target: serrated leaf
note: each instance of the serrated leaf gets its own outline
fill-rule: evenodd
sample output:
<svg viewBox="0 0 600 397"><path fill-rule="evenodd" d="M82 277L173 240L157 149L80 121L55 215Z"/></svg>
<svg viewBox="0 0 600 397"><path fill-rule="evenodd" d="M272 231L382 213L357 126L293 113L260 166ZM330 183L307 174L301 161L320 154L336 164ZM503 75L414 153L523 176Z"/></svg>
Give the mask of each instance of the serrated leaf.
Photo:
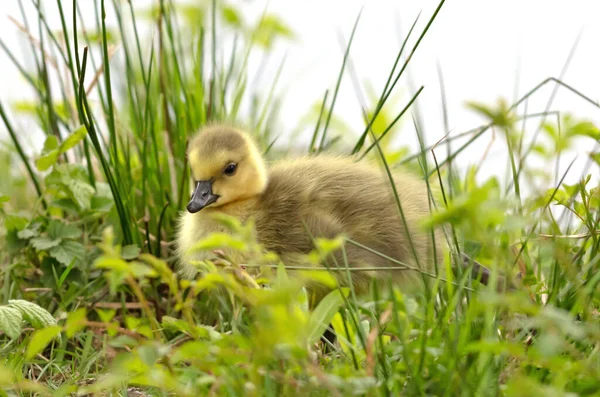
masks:
<svg viewBox="0 0 600 397"><path fill-rule="evenodd" d="M49 250L49 254L65 266L69 266L73 260L77 260L82 261L85 259L85 247L80 243L76 241L68 240L63 240L60 244L54 247Z"/></svg>
<svg viewBox="0 0 600 397"><path fill-rule="evenodd" d="M0 306L0 330L1 330L12 339L16 339L20 336L22 328L23 317L21 312L14 308L7 306Z"/></svg>
<svg viewBox="0 0 600 397"><path fill-rule="evenodd" d="M87 182L87 172L84 167L79 164L61 164L55 166L53 171L50 174L46 176L45 181L48 186L54 185L59 187L67 193L72 200L76 202L81 209L89 209L90 205L91 199L95 192L94 188Z"/></svg>
<svg viewBox="0 0 600 397"><path fill-rule="evenodd" d="M91 199L94 194L94 188L87 183L76 179L66 179L65 184L71 194L71 196L76 203L83 209L89 209L91 204Z"/></svg>
<svg viewBox="0 0 600 397"><path fill-rule="evenodd" d="M29 360L44 350L48 344L60 334L62 328L57 325L53 326L50 326L43 329L38 329L33 335L26 349L25 358Z"/></svg>
<svg viewBox="0 0 600 397"><path fill-rule="evenodd" d="M333 291L326 295L319 303L315 309L311 314L308 321L308 328L310 331L308 338L308 342L311 344L316 342L323 334L329 324L344 302L345 297L347 297L349 293L349 288L341 288Z"/></svg>
<svg viewBox="0 0 600 397"><path fill-rule="evenodd" d="M40 235L40 231L36 228L29 228L21 230L17 234L17 236L21 239L29 239L34 237L38 237Z"/></svg>
<svg viewBox="0 0 600 397"><path fill-rule="evenodd" d="M47 230L50 237L54 239L75 239L81 237L82 233L80 229L75 226L67 224L63 222L56 220L51 220L48 226Z"/></svg>
<svg viewBox="0 0 600 397"><path fill-rule="evenodd" d="M87 129L83 125L78 128L68 137L62 142L60 149L62 153L66 152L75 146L86 137Z"/></svg>
<svg viewBox="0 0 600 397"><path fill-rule="evenodd" d="M141 250L137 245L131 244L133 245L128 245L123 247L121 253L121 257L126 260L130 260L134 259L138 257L141 251Z"/></svg>
<svg viewBox="0 0 600 397"><path fill-rule="evenodd" d="M57 246L61 243L61 239L53 239L49 237L41 236L43 237L40 237L32 238L30 242L33 247L39 251L46 250Z"/></svg>
<svg viewBox="0 0 600 397"><path fill-rule="evenodd" d="M48 311L36 304L23 300L9 300L9 306L16 309L21 312L23 319L30 323L33 327L37 329L49 326L56 325L56 321L52 315Z"/></svg>
<svg viewBox="0 0 600 397"><path fill-rule="evenodd" d="M46 171L56 163L60 154L61 153L57 150L53 150L39 157L36 161L36 168L40 171Z"/></svg>

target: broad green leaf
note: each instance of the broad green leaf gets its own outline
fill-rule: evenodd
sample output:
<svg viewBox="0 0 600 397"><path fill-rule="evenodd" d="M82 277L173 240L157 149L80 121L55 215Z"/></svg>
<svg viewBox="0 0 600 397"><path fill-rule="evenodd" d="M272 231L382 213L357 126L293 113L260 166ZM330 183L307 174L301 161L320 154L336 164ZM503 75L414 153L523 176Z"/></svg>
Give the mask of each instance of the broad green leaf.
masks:
<svg viewBox="0 0 600 397"><path fill-rule="evenodd" d="M69 266L73 260L83 261L85 258L85 247L80 243L76 241L68 240L63 240L59 245L53 247L49 250L49 254L65 266Z"/></svg>
<svg viewBox="0 0 600 397"><path fill-rule="evenodd" d="M25 229L29 222L27 218L17 215L9 214L4 217L4 225L6 230L9 231L14 230L19 231Z"/></svg>
<svg viewBox="0 0 600 397"><path fill-rule="evenodd" d="M57 137L54 135L48 135L44 143L43 149L42 150L42 154L46 154L52 151L57 150L59 146Z"/></svg>
<svg viewBox="0 0 600 397"><path fill-rule="evenodd" d="M89 209L91 205L91 199L95 192L93 187L86 182L76 179L65 179L65 184L71 194L72 199L83 209Z"/></svg>
<svg viewBox="0 0 600 397"><path fill-rule="evenodd" d="M40 230L39 230L41 225L39 223L35 223L37 224L31 225L27 228L22 230L17 233L17 236L22 239L29 239L34 237L38 237L40 234Z"/></svg>
<svg viewBox="0 0 600 397"><path fill-rule="evenodd" d="M40 171L46 171L56 163L60 154L61 153L57 150L53 150L39 157L36 161L36 168Z"/></svg>
<svg viewBox="0 0 600 397"><path fill-rule="evenodd" d="M37 329L46 327L56 325L56 321L52 315L48 311L36 304L23 300L9 300L9 306L21 312L24 319L30 323L33 327Z"/></svg>
<svg viewBox="0 0 600 397"><path fill-rule="evenodd" d="M70 198L78 204L81 209L89 209L91 204L91 199L95 192L94 188L88 183L87 171L81 164L64 164L56 165L51 173L45 177L45 181L48 186L56 186L63 190Z"/></svg>
<svg viewBox="0 0 600 397"><path fill-rule="evenodd" d="M57 246L61 243L61 239L53 239L49 237L35 237L37 238L32 238L30 242L33 247L40 251L49 249Z"/></svg>
<svg viewBox="0 0 600 397"><path fill-rule="evenodd" d="M349 293L348 287L334 290L325 296L319 303L315 309L311 314L309 318L308 325L310 332L308 342L312 344L316 342L323 334L330 323L332 319L344 302Z"/></svg>
<svg viewBox="0 0 600 397"><path fill-rule="evenodd" d="M0 306L0 330L1 330L12 339L16 339L20 336L22 328L23 317L21 312L14 308L7 306Z"/></svg>
<svg viewBox="0 0 600 397"><path fill-rule="evenodd" d="M95 196L91 198L90 209L95 212L106 213L110 212L113 206L114 202L115 201L111 198L101 197Z"/></svg>
<svg viewBox="0 0 600 397"><path fill-rule="evenodd" d="M121 253L121 257L126 260L130 260L134 259L138 257L141 251L141 249L136 245L128 245L123 247Z"/></svg>
<svg viewBox="0 0 600 397"><path fill-rule="evenodd" d="M54 339L59 336L62 328L56 324L55 326L51 326L41 329L37 330L33 335L26 349L25 357L28 361L44 350L49 343Z"/></svg>
<svg viewBox="0 0 600 397"><path fill-rule="evenodd" d="M246 243L238 238L226 233L213 233L199 242L191 248L191 251L202 250L211 250L221 248L234 248L232 249L243 251L247 249Z"/></svg>
<svg viewBox="0 0 600 397"><path fill-rule="evenodd" d="M55 220L51 220L48 226L47 230L50 237L54 239L76 239L81 237L82 233L80 229L75 226L67 224L63 222Z"/></svg>
<svg viewBox="0 0 600 397"><path fill-rule="evenodd" d="M84 139L87 133L87 129L83 125L78 128L68 137L63 141L59 150L63 153L67 151L75 146Z"/></svg>
<svg viewBox="0 0 600 397"><path fill-rule="evenodd" d="M36 168L40 171L44 171L48 169L55 164L61 154L58 147L58 140L56 136L52 135L48 135L45 141L41 156L37 159L36 164Z"/></svg>

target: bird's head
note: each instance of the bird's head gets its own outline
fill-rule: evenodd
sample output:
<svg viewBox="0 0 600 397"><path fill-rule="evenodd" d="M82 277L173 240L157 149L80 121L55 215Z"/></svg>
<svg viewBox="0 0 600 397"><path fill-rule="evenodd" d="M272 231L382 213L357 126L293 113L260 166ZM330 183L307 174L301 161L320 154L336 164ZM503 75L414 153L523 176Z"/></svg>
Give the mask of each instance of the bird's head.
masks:
<svg viewBox="0 0 600 397"><path fill-rule="evenodd" d="M260 194L264 191L267 181L266 166L255 142L247 133L225 125L213 125L202 129L190 140L188 148L188 160L195 185L190 202L187 207L188 212L195 213L209 206L216 207L251 198Z"/></svg>

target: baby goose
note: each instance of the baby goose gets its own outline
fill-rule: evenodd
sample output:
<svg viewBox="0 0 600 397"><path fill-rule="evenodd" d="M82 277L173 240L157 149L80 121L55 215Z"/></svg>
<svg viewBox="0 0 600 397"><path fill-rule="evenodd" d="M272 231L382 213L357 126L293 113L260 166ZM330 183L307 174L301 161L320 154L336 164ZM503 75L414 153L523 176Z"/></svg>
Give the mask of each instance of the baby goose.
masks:
<svg viewBox="0 0 600 397"><path fill-rule="evenodd" d="M344 267L346 262L351 267L388 268L403 266L389 261L389 257L410 266L413 270L376 271L372 270L352 271L352 281L357 293L367 290L370 277L391 278L405 288L423 284L425 278L413 268L432 269L436 260L439 265L443 264L442 235L437 231L435 248L432 242L431 232L421 228L419 222L429 214L428 194L424 182L405 172L396 172L393 176L405 219L403 221L387 175L374 165L364 162L356 162L353 158L321 155L277 162L268 168L255 142L247 133L224 125L215 125L204 128L189 141L188 158L195 186L191 199L180 221L177 239L180 272L186 277L193 277L197 271L189 261L209 259L207 252L189 252L190 248L209 233L225 231L220 224L212 220L210 215L219 212L237 217L243 222L252 217L255 223L257 239L268 251L275 252L286 265L298 265L302 257L314 248L312 237L333 238L341 234L359 244L346 244L343 250L338 250L329 264L330 268ZM347 279L347 271L333 272L342 285Z"/></svg>

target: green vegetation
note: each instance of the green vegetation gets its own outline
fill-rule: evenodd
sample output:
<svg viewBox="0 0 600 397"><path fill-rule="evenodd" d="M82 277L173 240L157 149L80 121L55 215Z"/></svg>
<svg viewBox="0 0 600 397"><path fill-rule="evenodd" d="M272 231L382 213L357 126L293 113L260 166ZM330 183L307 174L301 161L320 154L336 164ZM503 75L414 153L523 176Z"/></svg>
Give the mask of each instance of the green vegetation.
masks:
<svg viewBox="0 0 600 397"><path fill-rule="evenodd" d="M530 168L527 161L534 157L554 165L575 139L600 140L600 130L592 124L558 112L532 115L517 113L523 103L544 84L560 84L577 98L600 106L560 80L547 79L514 104L468 105L489 120L487 124L463 135L469 139L459 147L450 138L438 144L435 157L423 144L418 154L392 147L397 120L406 118L414 97L392 114L388 99L444 1L422 31L411 29L377 101L366 109L362 134L349 151L340 144L347 138L333 111L340 80L348 73L344 57L338 80L316 108L311 148L291 147L296 151L345 150L380 159L388 168L403 164L426 173L432 190L438 190L437 212L426 222L449 225L451 247L464 250L492 269L492 286L482 286L466 271L452 272L448 262L428 295L407 295L389 285L373 286L371 298L357 300L351 290L337 289L316 307L310 309L301 282L291 282L282 266L259 254L251 226L226 219L233 236L213 236L199 244L206 250L225 246L256 253L254 263L265 267L265 280L254 280L239 263L213 264L197 281L179 281L172 270L174 225L191 192L185 161L186 138L207 121L236 121L255 133L270 158L286 155L274 142L278 100L272 87L254 93L247 70L249 55L257 52L267 56L275 43L294 36L279 19L266 13L256 26L249 26L234 7L215 2L184 6L161 0L150 10L134 10L131 2L94 0L95 13L82 17L81 1L44 3L61 15L62 29L50 30L40 4L37 20L22 19L18 24L26 32L40 32L42 39L30 41L30 67L0 40L5 55L18 67L37 100L25 103L0 103L0 115L11 139L0 150L0 258L2 277L0 284L0 395L8 395L231 395L596 395L600 394L599 255L600 190L585 173L578 184L568 185L553 171ZM506 184L495 177L479 182L477 166L460 171L453 162L476 139L493 128L502 138L511 162ZM29 157L23 148L29 136L16 119L34 121L46 137L42 152ZM500 295L493 284L500 274L514 281L515 289ZM524 135L522 120L541 120L540 128L532 140ZM314 260L345 242L320 240ZM319 338L330 323L339 338L331 347ZM305 277L331 283L325 271L306 272ZM222 37L235 37L235 45L224 54ZM522 192L532 181L546 187L540 192ZM600 153L591 153L589 166L599 166ZM115 18L117 29L107 29L106 18ZM140 34L142 26L153 28L154 36ZM382 291L391 291L390 300L381 300Z"/></svg>

